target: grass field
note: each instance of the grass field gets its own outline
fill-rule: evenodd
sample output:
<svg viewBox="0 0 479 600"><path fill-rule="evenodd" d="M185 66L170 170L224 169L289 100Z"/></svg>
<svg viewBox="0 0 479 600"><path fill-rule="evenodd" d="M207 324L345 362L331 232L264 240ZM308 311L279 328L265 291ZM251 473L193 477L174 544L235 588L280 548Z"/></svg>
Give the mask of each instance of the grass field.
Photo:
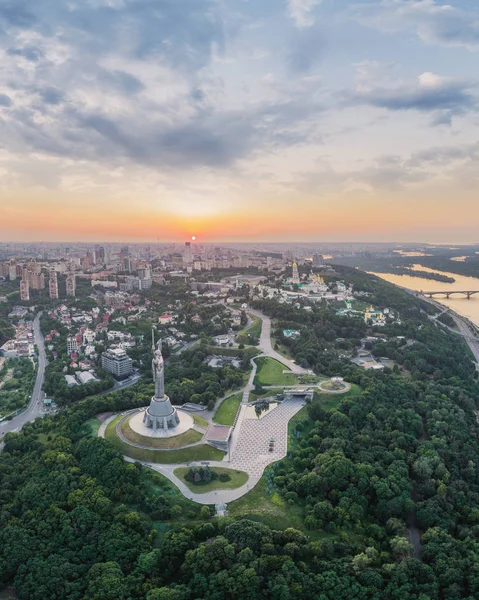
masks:
<svg viewBox="0 0 479 600"><path fill-rule="evenodd" d="M242 392L239 392L224 400L218 408L212 420L217 424L221 425L232 426L239 406L242 400Z"/></svg>
<svg viewBox="0 0 479 600"><path fill-rule="evenodd" d="M258 357L256 361L258 368L255 378L254 383L259 383L262 385L295 385L298 381L296 376L292 374L284 374L283 371L288 368L281 363L269 357Z"/></svg>
<svg viewBox="0 0 479 600"><path fill-rule="evenodd" d="M273 529L283 529L291 527L304 531L304 508L298 504L292 505L288 505L280 495L276 492L270 495L267 490L267 469L258 483L251 491L237 500L228 504L228 515L234 517L245 517L251 520L261 522L267 525ZM315 535L314 531L308 531L308 535L313 539L323 537L319 534Z"/></svg>
<svg viewBox="0 0 479 600"><path fill-rule="evenodd" d="M134 443L160 449L169 448L178 448L199 442L202 439L203 435L195 430L191 429L182 434L169 438L152 438L139 434L132 429L129 424L129 419L125 419L121 425L121 430L125 438Z"/></svg>
<svg viewBox="0 0 479 600"><path fill-rule="evenodd" d="M83 425L87 429L88 433L87 435L90 437L95 437L98 435L98 431L101 424L100 420L96 418L91 418L86 421Z"/></svg>
<svg viewBox="0 0 479 600"><path fill-rule="evenodd" d="M174 470L174 474L182 480L188 487L191 491L199 494L217 490L232 489L236 489L246 483L248 479L247 472L239 471L223 468L210 468L211 471L219 475L223 473L228 474L231 478L231 480L226 482L222 482L217 479L207 484L201 485L195 485L185 479L185 475L189 472L189 467L181 467Z"/></svg>
<svg viewBox="0 0 479 600"><path fill-rule="evenodd" d="M246 344L258 345L261 334L262 326L262 320L259 318L249 314L253 321L251 325L243 330L237 334L236 339L237 344Z"/></svg>
<svg viewBox="0 0 479 600"><path fill-rule="evenodd" d="M222 460L224 456L224 452L205 444L200 445L189 448L177 450L153 450L136 448L129 445L120 440L116 434L116 425L122 417L121 414L108 424L105 433L105 438L109 441L123 454L135 459L140 460L158 463L171 464L200 460Z"/></svg>
<svg viewBox="0 0 479 600"><path fill-rule="evenodd" d="M272 336L271 339L272 347L280 354L286 358L293 360L294 358L289 348L286 346L280 343L278 339Z"/></svg>
<svg viewBox="0 0 479 600"><path fill-rule="evenodd" d="M195 414L191 414L191 415L193 418L196 425L205 429L207 429L209 425L208 421L202 417L199 416Z"/></svg>
<svg viewBox="0 0 479 600"><path fill-rule="evenodd" d="M314 400L319 400L323 409L325 410L329 410L333 408L337 408L344 398L358 396L362 393L361 387L355 384L351 384L351 389L347 392L343 394L333 394L323 393L318 390L314 395Z"/></svg>

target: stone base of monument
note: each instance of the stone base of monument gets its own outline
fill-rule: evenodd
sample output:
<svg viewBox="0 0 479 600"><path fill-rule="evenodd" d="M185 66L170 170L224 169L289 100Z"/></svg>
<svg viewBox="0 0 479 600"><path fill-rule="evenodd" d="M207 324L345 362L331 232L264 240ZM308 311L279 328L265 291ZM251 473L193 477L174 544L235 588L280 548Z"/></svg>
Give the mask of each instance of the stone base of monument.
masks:
<svg viewBox="0 0 479 600"><path fill-rule="evenodd" d="M176 426L165 429L148 427L144 422L145 412L148 408L143 408L137 413L130 417L128 423L131 429L140 435L152 438L170 438L184 433L193 427L194 423L194 420L192 416L183 410L176 409L179 418L179 422Z"/></svg>

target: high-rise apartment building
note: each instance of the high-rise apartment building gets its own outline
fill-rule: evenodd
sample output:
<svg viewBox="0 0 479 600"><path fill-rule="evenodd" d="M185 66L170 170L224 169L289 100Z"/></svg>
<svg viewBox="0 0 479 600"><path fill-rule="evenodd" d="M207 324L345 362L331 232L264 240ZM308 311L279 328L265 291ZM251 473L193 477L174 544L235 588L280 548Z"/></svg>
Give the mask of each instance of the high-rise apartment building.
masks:
<svg viewBox="0 0 479 600"><path fill-rule="evenodd" d="M193 264L193 255L192 251L191 242L185 242L185 247L183 256L183 260L184 264L189 265Z"/></svg>
<svg viewBox="0 0 479 600"><path fill-rule="evenodd" d="M50 273L49 284L49 295L51 299L58 299L59 297L58 284L58 280L56 271L52 270Z"/></svg>
<svg viewBox="0 0 479 600"><path fill-rule="evenodd" d="M29 287L34 290L43 290L45 287L45 277L43 273L39 272L31 271L29 269L28 274Z"/></svg>
<svg viewBox="0 0 479 600"><path fill-rule="evenodd" d="M66 283L66 292L67 296L71 297L75 297L76 293L76 277L75 273L70 272L67 276Z"/></svg>
<svg viewBox="0 0 479 600"><path fill-rule="evenodd" d="M15 261L12 259L9 264L9 280L11 281L16 280L17 276L17 267Z"/></svg>
<svg viewBox="0 0 479 600"><path fill-rule="evenodd" d="M20 282L20 297L22 301L30 301L29 286L28 273L26 269L24 269L21 281Z"/></svg>

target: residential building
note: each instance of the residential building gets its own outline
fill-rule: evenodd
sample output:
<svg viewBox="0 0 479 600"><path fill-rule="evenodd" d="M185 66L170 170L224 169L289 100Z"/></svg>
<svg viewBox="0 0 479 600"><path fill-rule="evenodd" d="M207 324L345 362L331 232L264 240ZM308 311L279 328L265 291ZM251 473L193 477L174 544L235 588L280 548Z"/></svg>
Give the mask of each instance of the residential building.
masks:
<svg viewBox="0 0 479 600"><path fill-rule="evenodd" d="M28 301L30 300L29 287L28 276L24 276L20 282L20 297L22 301Z"/></svg>
<svg viewBox="0 0 479 600"><path fill-rule="evenodd" d="M120 379L126 377L132 373L133 369L132 361L123 349L117 348L119 349L111 349L102 353L102 368L106 371L110 373L115 377Z"/></svg>
<svg viewBox="0 0 479 600"><path fill-rule="evenodd" d="M193 255L191 246L191 242L185 242L185 247L183 257L183 261L185 265L191 265L193 262Z"/></svg>
<svg viewBox="0 0 479 600"><path fill-rule="evenodd" d="M76 336L68 336L67 339L67 353L69 356L73 353L78 351L79 349L79 345Z"/></svg>
<svg viewBox="0 0 479 600"><path fill-rule="evenodd" d="M51 299L58 299L59 297L57 272L53 270L50 272L49 287L49 294Z"/></svg>
<svg viewBox="0 0 479 600"><path fill-rule="evenodd" d="M66 283L66 292L67 296L71 297L75 297L76 295L76 277L75 273L70 272L67 276Z"/></svg>

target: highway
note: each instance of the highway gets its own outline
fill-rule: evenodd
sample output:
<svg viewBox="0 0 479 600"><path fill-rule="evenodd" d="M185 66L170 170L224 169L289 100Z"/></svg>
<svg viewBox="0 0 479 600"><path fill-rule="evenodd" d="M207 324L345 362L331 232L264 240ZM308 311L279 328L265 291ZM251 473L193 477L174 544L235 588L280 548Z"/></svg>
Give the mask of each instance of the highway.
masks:
<svg viewBox="0 0 479 600"><path fill-rule="evenodd" d="M35 342L38 348L38 367L36 379L30 402L28 406L22 413L10 420L0 423L0 439L7 433L19 431L26 423L34 421L38 417L43 416L42 407L43 393L42 389L44 380L45 369L47 362L45 352L44 339L40 330L40 318L42 313L38 313L33 323L34 331L34 336Z"/></svg>

